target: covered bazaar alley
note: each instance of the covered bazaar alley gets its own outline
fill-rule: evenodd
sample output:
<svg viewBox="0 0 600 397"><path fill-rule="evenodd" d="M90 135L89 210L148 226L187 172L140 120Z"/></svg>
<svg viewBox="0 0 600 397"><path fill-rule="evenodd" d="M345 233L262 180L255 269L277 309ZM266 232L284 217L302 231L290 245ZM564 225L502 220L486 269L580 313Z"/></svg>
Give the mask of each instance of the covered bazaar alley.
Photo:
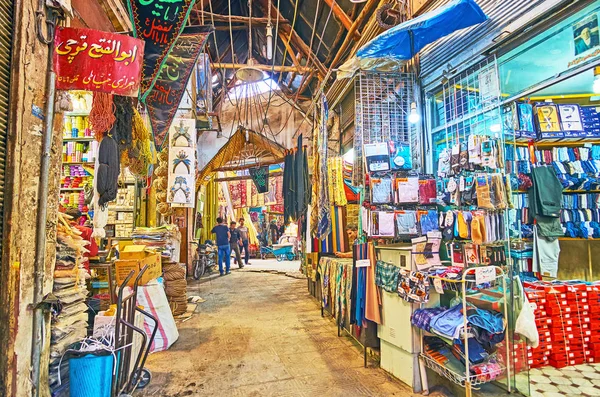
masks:
<svg viewBox="0 0 600 397"><path fill-rule="evenodd" d="M188 285L188 293L199 295L207 301L198 305L197 312L190 320L179 324L179 339L168 351L150 356L146 366L153 374L152 381L140 395L170 397L191 396L412 396L410 389L384 372L375 362L364 368L362 352L348 336L338 337L335 324L330 317L321 318L317 302L306 292L306 281L278 274L234 271L232 275Z"/></svg>
<svg viewBox="0 0 600 397"><path fill-rule="evenodd" d="M367 397L600 397L600 0L0 0L0 397Z"/></svg>

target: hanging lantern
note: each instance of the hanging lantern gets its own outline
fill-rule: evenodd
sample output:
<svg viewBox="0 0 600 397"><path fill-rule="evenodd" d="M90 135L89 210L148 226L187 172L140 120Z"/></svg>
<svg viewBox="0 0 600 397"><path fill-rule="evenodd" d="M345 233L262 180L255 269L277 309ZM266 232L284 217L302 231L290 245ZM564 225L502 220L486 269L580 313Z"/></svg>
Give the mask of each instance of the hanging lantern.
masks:
<svg viewBox="0 0 600 397"><path fill-rule="evenodd" d="M267 50L267 58L268 60L272 60L273 56L273 28L270 22L271 21L269 21L266 27Z"/></svg>

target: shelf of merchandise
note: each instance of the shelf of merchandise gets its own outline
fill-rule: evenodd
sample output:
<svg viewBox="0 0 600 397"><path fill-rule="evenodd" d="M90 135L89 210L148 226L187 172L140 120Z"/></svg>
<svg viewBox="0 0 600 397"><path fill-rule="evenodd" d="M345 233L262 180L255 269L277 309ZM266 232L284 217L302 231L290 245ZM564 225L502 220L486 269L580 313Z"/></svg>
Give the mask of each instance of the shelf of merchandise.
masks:
<svg viewBox="0 0 600 397"><path fill-rule="evenodd" d="M460 374L442 365L426 354L422 353L420 356L426 366L441 376L464 388L468 383L472 386L479 386L491 382L486 380L495 376L497 371L490 371L479 374L467 376L464 374ZM499 369L503 372L507 369L503 366L499 366Z"/></svg>
<svg viewBox="0 0 600 397"><path fill-rule="evenodd" d="M452 371L436 361L425 353L423 338L424 331L420 329L421 350L420 357L424 366L429 368L441 376L451 381L456 384L465 388L466 397L471 397L472 387L492 382L501 377L497 375L504 374L506 378L506 384L509 394L511 391L511 375L510 360L506 360L506 365L501 365L493 372L471 375L470 367L468 343L465 343L465 374ZM466 268L460 279L449 279L437 276L430 276L431 280L440 280L445 293L449 291L460 293L463 313L467 313L467 284L475 285L475 279L467 279L467 275L475 277L476 267ZM511 357L511 351L509 346L508 323L507 288L505 273L501 267L490 265L485 268L491 267L495 268L496 276L487 288L491 288L502 285L503 296L497 300L503 300L503 313L505 326L504 331L504 341L506 348L506 357ZM425 390L429 389L427 382L427 376L423 369L421 375L424 381ZM463 315L463 330L469 330L467 316ZM468 332L465 332L462 337L469 337ZM469 305L477 306L473 303L469 302ZM476 287L482 289L480 285ZM498 373L498 369L502 371Z"/></svg>
<svg viewBox="0 0 600 397"><path fill-rule="evenodd" d="M95 140L95 138L93 137L63 137L63 142L91 142Z"/></svg>
<svg viewBox="0 0 600 397"><path fill-rule="evenodd" d="M63 161L62 164L65 165L92 165L96 163L94 162L87 161L85 162L67 162Z"/></svg>
<svg viewBox="0 0 600 397"><path fill-rule="evenodd" d="M77 111L72 111L64 112L64 116L89 116L90 114L90 110L79 110Z"/></svg>
<svg viewBox="0 0 600 397"><path fill-rule="evenodd" d="M600 190L563 190L563 194L588 194L600 193ZM513 191L513 193L520 194L528 194L529 192L530 191L520 190L516 190L518 191Z"/></svg>
<svg viewBox="0 0 600 397"><path fill-rule="evenodd" d="M60 191L81 191L85 189L83 188L74 188L62 187L61 186Z"/></svg>
<svg viewBox="0 0 600 397"><path fill-rule="evenodd" d="M552 148L557 146L562 147L580 147L589 144L593 145L600 144L600 139L595 139L583 138L583 140L577 141L553 141L537 140L533 140L533 144L536 149ZM504 142L508 145L527 147L529 142L522 142L507 140Z"/></svg>
<svg viewBox="0 0 600 397"><path fill-rule="evenodd" d="M113 207L109 206L108 209L109 211L122 212L130 212L134 211L134 208L132 206L120 207Z"/></svg>

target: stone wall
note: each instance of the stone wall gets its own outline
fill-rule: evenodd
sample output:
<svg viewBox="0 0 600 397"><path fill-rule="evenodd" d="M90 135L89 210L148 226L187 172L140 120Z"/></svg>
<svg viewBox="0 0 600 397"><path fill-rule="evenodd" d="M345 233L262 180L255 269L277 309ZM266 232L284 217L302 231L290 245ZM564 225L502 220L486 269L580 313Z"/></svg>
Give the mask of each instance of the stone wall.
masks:
<svg viewBox="0 0 600 397"><path fill-rule="evenodd" d="M46 72L48 67L47 56L48 47L37 39L35 29L35 14L37 2L15 0L13 59L11 82L11 97L10 101L5 200L5 224L3 244L1 291L0 320L0 351L0 394L4 396L30 396L33 386L31 380L32 313L34 274L36 220L40 201L48 205L48 215L46 223L46 262L44 270L44 294L51 291L55 252L56 226L59 192L60 162L62 155L62 119L58 116L53 141L49 186L49 197L38 198L38 191L42 150L42 136L43 120L35 116L32 111L34 105L44 110L45 104ZM46 333L41 370L47 370L47 357L49 345L49 333ZM48 395L46 375L42 371L41 395Z"/></svg>
<svg viewBox="0 0 600 397"><path fill-rule="evenodd" d="M45 108L46 75L48 68L48 46L39 41L36 35L35 20L37 1L14 0L14 31L9 118L5 199L4 230L0 296L0 351L0 396L29 396L36 385L31 383L33 319L32 313L34 276L36 222L40 203L47 204L46 235L46 255L43 292L44 296L52 291L56 238L56 228L60 189L60 173L62 153L62 114L56 114L54 122L48 197L38 197L42 151L42 138L43 120L32 112L33 107ZM67 25L75 27L84 27L106 31L125 29L106 15L106 7L110 8L112 3L99 0L71 0L75 16ZM41 367L40 396L49 395L47 383L50 333L49 318L46 322ZM121 15L124 9L122 4L118 4Z"/></svg>

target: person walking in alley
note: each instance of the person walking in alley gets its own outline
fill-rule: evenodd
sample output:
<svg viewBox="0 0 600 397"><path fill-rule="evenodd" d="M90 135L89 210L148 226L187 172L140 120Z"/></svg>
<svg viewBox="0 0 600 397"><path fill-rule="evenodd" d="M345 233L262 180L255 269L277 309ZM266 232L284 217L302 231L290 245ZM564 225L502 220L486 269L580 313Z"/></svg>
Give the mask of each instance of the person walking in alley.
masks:
<svg viewBox="0 0 600 397"><path fill-rule="evenodd" d="M220 216L216 220L218 224L212 229L212 233L216 234L216 242L218 249L218 263L220 275L230 274L230 260L231 250L229 241L231 236L229 229L226 225L224 220ZM223 262L225 262L226 267L224 272L223 266Z"/></svg>
<svg viewBox="0 0 600 397"><path fill-rule="evenodd" d="M241 246L243 249L245 253L245 265L249 265L249 256L250 258L249 249L249 231L247 226L245 226L245 222L244 218L240 218L239 220L240 226L239 224L238 230L240 234L241 240Z"/></svg>
<svg viewBox="0 0 600 397"><path fill-rule="evenodd" d="M242 262L240 249L242 245L241 234L239 228L236 228L236 224L235 220L230 222L230 227L229 231L230 235L230 245L231 249L235 254L237 263L240 269L244 267Z"/></svg>

